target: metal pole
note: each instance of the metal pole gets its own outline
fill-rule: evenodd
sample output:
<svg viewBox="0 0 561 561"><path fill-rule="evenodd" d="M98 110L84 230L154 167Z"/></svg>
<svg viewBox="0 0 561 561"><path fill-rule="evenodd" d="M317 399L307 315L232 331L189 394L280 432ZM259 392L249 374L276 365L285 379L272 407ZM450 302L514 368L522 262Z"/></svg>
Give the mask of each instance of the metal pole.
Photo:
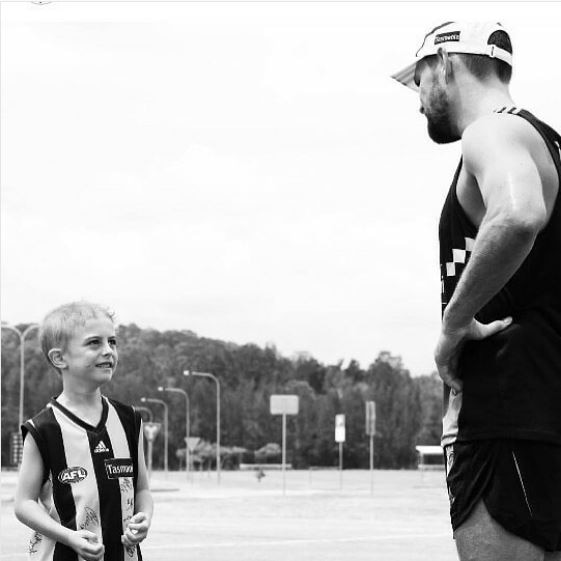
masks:
<svg viewBox="0 0 561 561"><path fill-rule="evenodd" d="M216 446L217 444L216 453L216 463L217 483L220 483L221 474L220 457L220 384L217 377L210 373L186 370L182 373L186 376L191 376L189 375L212 378L216 384Z"/></svg>
<svg viewBox="0 0 561 561"><path fill-rule="evenodd" d="M152 422L153 420L153 414L151 410L149 408L140 406L134 405L134 409L138 411L143 411L147 413L148 413L149 418L149 422Z"/></svg>
<svg viewBox="0 0 561 561"><path fill-rule="evenodd" d="M164 470L167 477L168 471L168 407L166 403L162 400L151 398L142 397L140 402L148 402L157 403L161 404L164 408Z"/></svg>
<svg viewBox="0 0 561 561"><path fill-rule="evenodd" d="M2 325L1 327L12 331L18 335L20 347L20 373L19 403L18 426L22 426L24 419L24 397L25 357L25 338L32 330L40 326L37 324L31 324L22 332L16 327L9 325Z"/></svg>
<svg viewBox="0 0 561 561"><path fill-rule="evenodd" d="M370 437L370 487L371 495L373 495L374 489L374 476L373 478L374 472L373 473L374 465L374 435L371 434Z"/></svg>
<svg viewBox="0 0 561 561"><path fill-rule="evenodd" d="M282 415L282 468L283 490L283 495L287 494L286 493L286 415L284 412Z"/></svg>
<svg viewBox="0 0 561 561"><path fill-rule="evenodd" d="M220 483L221 476L220 453L220 385L217 378L214 377L217 387L217 403L216 407L217 415L217 438L216 436L217 444L217 482Z"/></svg>
<svg viewBox="0 0 561 561"><path fill-rule="evenodd" d="M190 417L189 413L190 409L189 404L189 399L187 393L185 393L186 403L186 424L185 428L186 432L186 476L189 480L190 468L190 452L188 442L189 437L190 439L190 421L189 417Z"/></svg>
<svg viewBox="0 0 561 561"><path fill-rule="evenodd" d="M370 438L370 492L373 496L374 488L374 437L376 433L375 427L376 413L376 405L375 401L368 401L365 403L366 433Z"/></svg>
<svg viewBox="0 0 561 561"><path fill-rule="evenodd" d="M23 425L24 401L24 379L25 371L24 373L25 357L25 339L28 334L34 329L40 326L37 324L31 324L24 330L21 336L20 353L20 389L19 412L19 426Z"/></svg>
<svg viewBox="0 0 561 561"><path fill-rule="evenodd" d="M169 447L168 432L169 428L168 421L168 408L166 404L165 407L164 425L165 435L165 449L164 466L165 474L167 477L168 471L168 457Z"/></svg>
<svg viewBox="0 0 561 561"><path fill-rule="evenodd" d="M189 397L186 391L180 388L166 387L159 386L157 391L163 391L179 393L183 395L185 399L185 414L186 418L185 425L185 432L186 436L185 440L186 448L186 472L187 478L189 477L190 461L190 454L188 445L187 440L190 435L190 422L189 418L190 404Z"/></svg>
<svg viewBox="0 0 561 561"><path fill-rule="evenodd" d="M19 395L19 406L18 427L20 427L23 423L24 394L24 340L23 336L20 336L20 377L19 384L20 388Z"/></svg>
<svg viewBox="0 0 561 561"><path fill-rule="evenodd" d="M339 462L340 482L340 489L344 488L343 487L343 443L339 441Z"/></svg>
<svg viewBox="0 0 561 561"><path fill-rule="evenodd" d="M152 470L152 465L153 449L153 445L152 440L148 441L148 475L149 479L151 478Z"/></svg>

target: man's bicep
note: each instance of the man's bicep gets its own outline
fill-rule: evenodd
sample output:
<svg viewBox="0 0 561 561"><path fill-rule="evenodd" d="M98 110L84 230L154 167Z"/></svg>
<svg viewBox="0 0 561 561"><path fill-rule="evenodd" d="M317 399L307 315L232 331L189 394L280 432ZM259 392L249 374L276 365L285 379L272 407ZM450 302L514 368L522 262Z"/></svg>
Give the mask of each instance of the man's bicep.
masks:
<svg viewBox="0 0 561 561"><path fill-rule="evenodd" d="M481 194L487 210L499 212L509 212L516 216L524 216L538 220L541 216L545 217L545 204L542 185L539 170L527 151L519 149L511 149L509 153L497 158L488 164L486 172L482 174L480 186Z"/></svg>

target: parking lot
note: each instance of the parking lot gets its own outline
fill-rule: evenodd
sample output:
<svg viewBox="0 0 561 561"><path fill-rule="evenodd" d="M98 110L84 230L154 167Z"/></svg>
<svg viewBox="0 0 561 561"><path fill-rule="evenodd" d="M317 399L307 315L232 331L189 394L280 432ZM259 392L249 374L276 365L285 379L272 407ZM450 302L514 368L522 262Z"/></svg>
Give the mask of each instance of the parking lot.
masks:
<svg viewBox="0 0 561 561"><path fill-rule="evenodd" d="M456 557L448 520L448 505L442 472L394 471L374 471L372 494L369 471L343 471L342 483L336 470L287 471L286 478L286 494L283 495L282 474L278 471L268 471L260 482L252 471L223 472L219 485L214 473L196 473L188 480L184 472L155 472L152 477L155 513L150 534L142 548L145 561L229 561L236 558L245 561L339 561L346 559L357 561L448 561ZM1 560L25 559L28 530L13 517L13 494L16 476L14 472L2 472Z"/></svg>

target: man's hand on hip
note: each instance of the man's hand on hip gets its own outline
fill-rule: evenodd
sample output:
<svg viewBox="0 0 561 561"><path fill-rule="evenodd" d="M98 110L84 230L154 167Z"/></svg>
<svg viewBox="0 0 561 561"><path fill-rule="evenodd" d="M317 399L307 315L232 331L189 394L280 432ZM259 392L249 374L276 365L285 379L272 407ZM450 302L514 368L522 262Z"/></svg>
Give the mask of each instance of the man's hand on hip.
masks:
<svg viewBox="0 0 561 561"><path fill-rule="evenodd" d="M462 389L462 382L458 376L458 359L463 346L467 340L481 340L489 337L501 331L507 327L512 323L512 318L509 317L502 320L497 320L487 324L483 324L473 319L465 326L455 326L451 328L443 321L442 330L434 354L438 373L443 382L459 393Z"/></svg>

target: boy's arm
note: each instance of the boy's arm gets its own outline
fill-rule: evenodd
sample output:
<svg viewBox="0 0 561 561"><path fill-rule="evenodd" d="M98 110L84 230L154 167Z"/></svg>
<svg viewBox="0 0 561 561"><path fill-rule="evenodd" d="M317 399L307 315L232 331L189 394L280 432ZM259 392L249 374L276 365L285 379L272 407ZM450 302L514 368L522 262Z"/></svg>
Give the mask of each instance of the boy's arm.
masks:
<svg viewBox="0 0 561 561"><path fill-rule="evenodd" d="M38 499L43 481L44 463L34 438L28 434L24 441L22 459L15 496L15 514L19 521L35 531L72 548L87 561L97 561L103 558L104 546L97 542L97 535L86 530L74 531L65 527L49 516L45 509L38 503Z"/></svg>
<svg viewBox="0 0 561 561"><path fill-rule="evenodd" d="M124 545L135 545L145 539L149 530L153 513L153 501L149 487L149 480L144 456L143 439L143 430L141 425L138 446L138 469L137 486L135 498L135 514L131 519L123 536L122 541Z"/></svg>
<svg viewBox="0 0 561 561"><path fill-rule="evenodd" d="M145 462L143 442L143 431L141 426L138 449L138 469L137 490L135 500L135 513L144 512L151 520L153 513L153 501L149 487L149 480Z"/></svg>

